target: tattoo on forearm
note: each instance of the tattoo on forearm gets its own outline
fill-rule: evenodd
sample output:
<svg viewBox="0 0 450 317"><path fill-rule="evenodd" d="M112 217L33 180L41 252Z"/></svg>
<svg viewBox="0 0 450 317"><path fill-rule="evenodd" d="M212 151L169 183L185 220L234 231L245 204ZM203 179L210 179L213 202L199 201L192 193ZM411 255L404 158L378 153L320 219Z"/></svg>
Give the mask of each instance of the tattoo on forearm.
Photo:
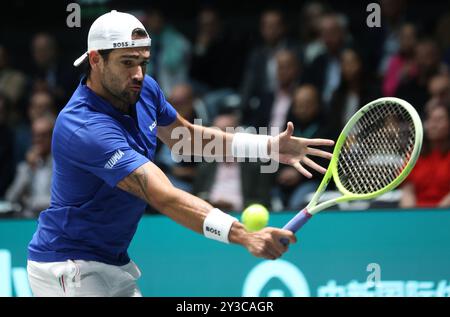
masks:
<svg viewBox="0 0 450 317"><path fill-rule="evenodd" d="M150 202L150 196L147 191L147 186L148 176L145 169L138 169L135 171L118 184L118 187L130 193L131 193L148 202Z"/></svg>

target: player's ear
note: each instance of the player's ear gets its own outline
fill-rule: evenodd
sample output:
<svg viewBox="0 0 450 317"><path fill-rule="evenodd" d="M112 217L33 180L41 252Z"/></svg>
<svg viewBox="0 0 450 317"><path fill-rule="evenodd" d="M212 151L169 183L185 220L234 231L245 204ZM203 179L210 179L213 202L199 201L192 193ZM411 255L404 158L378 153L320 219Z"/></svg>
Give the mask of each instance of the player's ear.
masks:
<svg viewBox="0 0 450 317"><path fill-rule="evenodd" d="M101 58L100 57L100 53L99 55L98 51L90 51L89 54L89 62L91 66L92 69L97 69L100 62Z"/></svg>

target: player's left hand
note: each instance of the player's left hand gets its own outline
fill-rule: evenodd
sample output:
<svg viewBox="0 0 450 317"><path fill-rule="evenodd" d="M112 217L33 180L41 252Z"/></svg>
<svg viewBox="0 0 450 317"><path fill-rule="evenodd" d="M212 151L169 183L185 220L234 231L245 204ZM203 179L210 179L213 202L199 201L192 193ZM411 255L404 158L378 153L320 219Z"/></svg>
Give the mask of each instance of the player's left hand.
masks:
<svg viewBox="0 0 450 317"><path fill-rule="evenodd" d="M316 156L328 159L331 159L332 155L331 153L311 147L312 146L334 146L334 141L326 139L314 139L300 138L292 136L294 129L293 122L288 122L286 130L278 135L272 138L270 144L271 158L285 164L291 165L306 177L311 178L312 174L301 164L304 164L317 171L323 174L326 172L326 169L316 163L308 157L309 155Z"/></svg>

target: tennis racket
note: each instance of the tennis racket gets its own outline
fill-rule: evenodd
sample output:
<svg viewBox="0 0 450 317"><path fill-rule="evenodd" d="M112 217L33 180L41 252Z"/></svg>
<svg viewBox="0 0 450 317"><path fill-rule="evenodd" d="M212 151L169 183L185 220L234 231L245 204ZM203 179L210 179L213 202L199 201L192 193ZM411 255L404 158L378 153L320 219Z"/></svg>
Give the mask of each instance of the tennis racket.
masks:
<svg viewBox="0 0 450 317"><path fill-rule="evenodd" d="M417 161L421 148L423 136L423 130L420 118L415 109L407 102L401 99L388 97L378 99L367 104L354 114L343 129L336 143L330 163L321 183L308 205L291 219L283 228L295 233L315 214L335 204L348 201L372 199L397 187L408 175ZM332 177L342 196L318 204L319 199L329 183ZM287 246L288 242L285 238L280 241Z"/></svg>

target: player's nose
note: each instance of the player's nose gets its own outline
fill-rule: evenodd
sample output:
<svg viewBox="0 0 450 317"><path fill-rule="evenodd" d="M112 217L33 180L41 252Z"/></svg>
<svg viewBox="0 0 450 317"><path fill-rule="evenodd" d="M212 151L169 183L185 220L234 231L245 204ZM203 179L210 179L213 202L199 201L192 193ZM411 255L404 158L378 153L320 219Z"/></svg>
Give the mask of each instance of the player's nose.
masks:
<svg viewBox="0 0 450 317"><path fill-rule="evenodd" d="M141 66L137 66L133 74L132 79L135 81L139 81L139 82L143 81L144 76L144 72Z"/></svg>

